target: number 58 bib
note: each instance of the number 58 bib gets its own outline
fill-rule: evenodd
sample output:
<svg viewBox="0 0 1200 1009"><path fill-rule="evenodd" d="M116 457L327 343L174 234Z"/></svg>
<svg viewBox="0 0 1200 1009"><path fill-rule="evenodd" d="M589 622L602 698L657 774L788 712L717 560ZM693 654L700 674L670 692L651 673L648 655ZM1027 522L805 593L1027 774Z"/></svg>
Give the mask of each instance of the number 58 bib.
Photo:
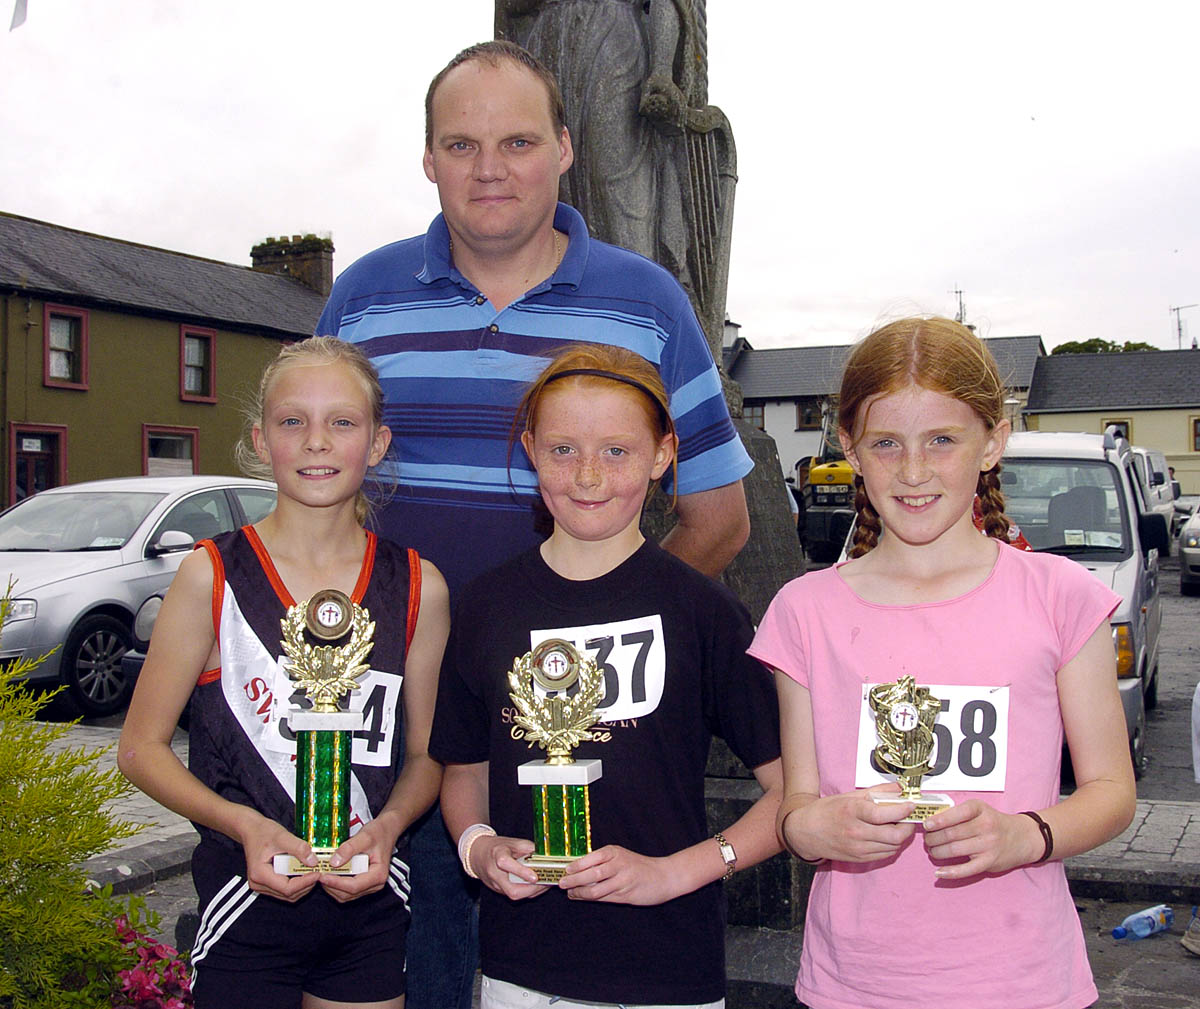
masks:
<svg viewBox="0 0 1200 1009"><path fill-rule="evenodd" d="M1010 690L1009 686L953 685L929 685L930 693L941 701L941 710L934 727L935 743L930 759L932 770L922 778L922 786L944 791L1003 791L1006 779L1009 704ZM874 713L870 709L868 694L874 683L863 684L856 752L855 787L864 788L895 780L876 771L870 763L871 752L878 743Z"/></svg>

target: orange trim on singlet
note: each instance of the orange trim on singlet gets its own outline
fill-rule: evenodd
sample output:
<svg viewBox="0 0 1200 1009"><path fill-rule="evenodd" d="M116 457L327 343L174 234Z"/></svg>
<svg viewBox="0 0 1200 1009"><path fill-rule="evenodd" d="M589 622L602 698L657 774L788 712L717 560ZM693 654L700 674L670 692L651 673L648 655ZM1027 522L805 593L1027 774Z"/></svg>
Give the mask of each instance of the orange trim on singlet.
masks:
<svg viewBox="0 0 1200 1009"><path fill-rule="evenodd" d="M295 600L291 596L276 569L264 545L256 532L251 525L245 525L242 530L257 556L270 584L285 608L289 608L295 604Z"/></svg>
<svg viewBox="0 0 1200 1009"><path fill-rule="evenodd" d="M360 604L366 593L372 575L378 539L372 531L365 530L367 537L367 544L359 576L351 595L352 602Z"/></svg>
<svg viewBox="0 0 1200 1009"><path fill-rule="evenodd" d="M410 581L406 630L406 654L411 645L418 619L421 599L421 581L422 575L420 558L416 550L408 548L408 555L410 574Z"/></svg>
<svg viewBox="0 0 1200 1009"><path fill-rule="evenodd" d="M218 649L220 644L220 619L223 602L223 596L225 585L225 575L223 562L218 549L212 539L203 539L195 547L203 547L208 554L213 568L213 584L211 605L214 634Z"/></svg>
<svg viewBox="0 0 1200 1009"><path fill-rule="evenodd" d="M218 681L221 675L221 667L219 666L212 669L204 671L197 680L197 685L203 685Z"/></svg>
<svg viewBox="0 0 1200 1009"><path fill-rule="evenodd" d="M265 546L252 526L246 525L242 530L253 549L273 589L285 608L290 608L295 602L274 565L272 560ZM355 604L360 603L368 587L372 575L377 543L377 535L366 529L367 543L358 578L350 598Z"/></svg>

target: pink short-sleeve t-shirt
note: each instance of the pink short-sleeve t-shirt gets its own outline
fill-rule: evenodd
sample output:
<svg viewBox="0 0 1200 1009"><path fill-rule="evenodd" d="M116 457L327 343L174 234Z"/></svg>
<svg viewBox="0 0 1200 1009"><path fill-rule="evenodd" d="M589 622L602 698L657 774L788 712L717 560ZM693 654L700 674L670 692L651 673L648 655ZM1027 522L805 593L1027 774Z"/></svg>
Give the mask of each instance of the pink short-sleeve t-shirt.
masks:
<svg viewBox="0 0 1200 1009"><path fill-rule="evenodd" d="M980 586L950 601L890 607L861 600L831 567L786 584L771 604L748 652L810 689L821 795L854 790L861 747L875 744L875 736L860 741L864 686L912 674L917 683L967 687L961 696L1005 697L1008 731L988 737L986 718L967 719L958 758L969 773L996 759L1004 772L989 791L949 790L927 777L922 789L948 792L957 803L976 796L1004 812L1043 809L1057 802L1063 730L1055 676L1112 613L1120 599L1084 568L1066 558L1000 547L992 572ZM937 880L919 830L893 859L872 864L826 863L816 873L808 905L797 996L815 1009L903 1006L1050 1009L1079 1009L1097 999L1078 919L1059 860L960 881Z"/></svg>

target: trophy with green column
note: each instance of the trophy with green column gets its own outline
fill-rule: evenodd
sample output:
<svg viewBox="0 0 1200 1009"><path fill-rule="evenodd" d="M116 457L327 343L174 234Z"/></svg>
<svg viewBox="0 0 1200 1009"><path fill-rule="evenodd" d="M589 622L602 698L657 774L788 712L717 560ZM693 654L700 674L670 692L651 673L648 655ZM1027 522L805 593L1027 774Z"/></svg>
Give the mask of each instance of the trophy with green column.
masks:
<svg viewBox="0 0 1200 1009"><path fill-rule="evenodd" d="M310 867L289 854L274 855L274 870L285 875L319 872L353 875L366 871L369 862L367 854L354 855L348 863L334 868L328 860L349 835L351 751L353 733L362 727L362 713L342 709L340 701L358 687L357 678L370 669L364 660L373 646L374 625L368 611L334 588L315 593L308 601L291 606L281 622L283 637L281 644L288 661L286 671L313 707L288 713L288 723L296 736L295 833L310 844L319 864ZM306 632L319 641L332 642L348 637L343 645L315 645L306 640Z"/></svg>
<svg viewBox="0 0 1200 1009"><path fill-rule="evenodd" d="M518 784L532 786L535 852L520 860L534 870L540 883L555 883L564 875L567 864L592 850L589 786L602 776L602 763L598 758L575 760L571 752L580 742L594 738L590 729L599 719L596 708L601 698L603 678L593 659L584 659L570 642L550 638L516 661L508 677L511 698L516 708L514 723L523 730L529 745L539 744L546 752L546 759L529 761L518 767ZM543 697L534 688L535 682L546 692ZM510 875L514 882L527 882L516 875Z"/></svg>

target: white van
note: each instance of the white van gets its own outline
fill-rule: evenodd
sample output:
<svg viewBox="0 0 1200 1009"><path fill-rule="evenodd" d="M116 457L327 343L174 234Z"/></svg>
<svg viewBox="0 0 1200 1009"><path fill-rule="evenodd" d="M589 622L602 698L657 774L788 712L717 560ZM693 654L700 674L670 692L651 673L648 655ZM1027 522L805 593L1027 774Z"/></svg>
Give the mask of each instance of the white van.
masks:
<svg viewBox="0 0 1200 1009"><path fill-rule="evenodd" d="M1140 777L1145 759L1145 711L1157 704L1159 635L1162 617L1158 585L1159 555L1169 552L1168 518L1149 504L1136 466L1138 457L1125 440L1110 431L1102 435L1047 432L1017 432L1010 437L1002 464L1001 481L1007 515L1016 523L1035 550L1065 555L1085 566L1123 599L1111 619L1121 695L1135 774Z"/></svg>
<svg viewBox="0 0 1200 1009"><path fill-rule="evenodd" d="M1174 501L1178 495L1178 484L1169 479L1169 469L1165 456L1162 452L1137 446L1130 446L1134 468L1137 474L1144 499L1144 509L1162 514L1171 529L1175 519Z"/></svg>

